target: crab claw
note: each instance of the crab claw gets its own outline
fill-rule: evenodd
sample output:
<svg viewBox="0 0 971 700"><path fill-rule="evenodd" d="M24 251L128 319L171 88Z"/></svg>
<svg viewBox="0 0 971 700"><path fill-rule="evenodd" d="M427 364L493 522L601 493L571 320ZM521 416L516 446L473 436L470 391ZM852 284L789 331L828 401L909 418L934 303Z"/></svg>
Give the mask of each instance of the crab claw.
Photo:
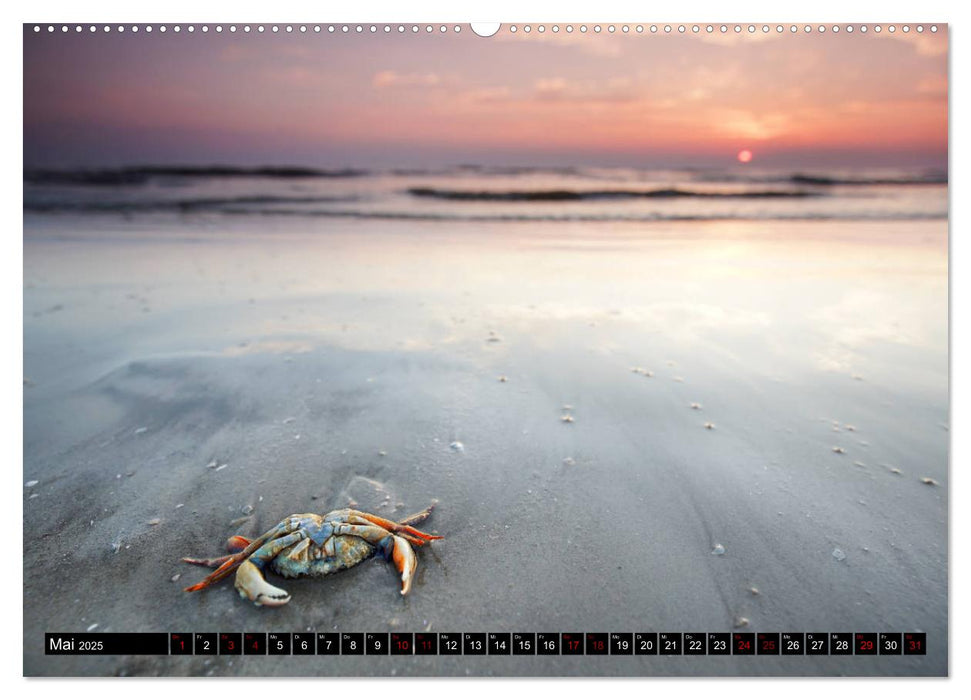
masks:
<svg viewBox="0 0 971 700"><path fill-rule="evenodd" d="M264 578L260 570L252 561L246 560L239 567L236 574L235 585L241 596L249 599L257 605L280 606L288 603L291 597L289 593L268 583Z"/></svg>
<svg viewBox="0 0 971 700"><path fill-rule="evenodd" d="M413 575L417 568L417 558L410 544L403 538L393 534L394 548L392 554L393 561L397 569L401 574L402 585L401 590L401 595L405 595L410 591L412 583Z"/></svg>

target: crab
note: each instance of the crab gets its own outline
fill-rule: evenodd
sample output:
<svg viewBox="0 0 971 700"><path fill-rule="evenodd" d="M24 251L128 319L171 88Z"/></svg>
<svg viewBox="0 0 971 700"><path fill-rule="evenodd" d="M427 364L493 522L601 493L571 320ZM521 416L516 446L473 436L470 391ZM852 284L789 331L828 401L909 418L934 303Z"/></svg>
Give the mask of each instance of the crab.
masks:
<svg viewBox="0 0 971 700"><path fill-rule="evenodd" d="M183 590L187 592L202 590L236 572L235 586L241 596L259 605L280 606L289 602L291 594L268 583L263 576L267 566L285 578L329 575L352 567L376 555L393 562L401 576L401 596L410 591L417 566L417 557L411 545L422 546L441 537L422 532L411 526L425 520L434 508L434 503L426 509L397 522L350 508L335 510L322 515L308 513L291 515L254 540L237 535L229 538L227 545L230 555L211 559L183 558L185 562L217 569L198 583Z"/></svg>

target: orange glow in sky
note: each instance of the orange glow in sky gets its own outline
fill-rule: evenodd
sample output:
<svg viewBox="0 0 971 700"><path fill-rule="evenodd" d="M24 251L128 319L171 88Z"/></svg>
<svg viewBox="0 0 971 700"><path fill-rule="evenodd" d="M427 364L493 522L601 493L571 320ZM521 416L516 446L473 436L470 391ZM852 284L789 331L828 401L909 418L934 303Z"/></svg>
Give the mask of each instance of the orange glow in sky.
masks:
<svg viewBox="0 0 971 700"><path fill-rule="evenodd" d="M751 150L745 149L738 152L737 156L737 160L741 163L746 163L750 162L753 158L753 154Z"/></svg>
<svg viewBox="0 0 971 700"><path fill-rule="evenodd" d="M638 165L723 162L725 153L758 155L759 166L825 159L850 164L940 162L947 166L948 31L930 33L694 36L510 34L505 28L488 40L466 32L439 36L261 35L73 35L24 32L24 163L188 162L287 163L315 165L428 162L596 162Z"/></svg>

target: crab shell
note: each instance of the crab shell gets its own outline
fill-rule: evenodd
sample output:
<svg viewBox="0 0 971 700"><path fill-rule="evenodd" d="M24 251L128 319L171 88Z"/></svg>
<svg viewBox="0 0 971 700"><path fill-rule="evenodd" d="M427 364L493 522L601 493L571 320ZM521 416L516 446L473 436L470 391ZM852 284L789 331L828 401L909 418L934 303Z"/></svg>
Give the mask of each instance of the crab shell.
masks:
<svg viewBox="0 0 971 700"><path fill-rule="evenodd" d="M401 595L406 595L410 590L418 560L411 545L421 546L441 537L422 532L409 525L427 518L435 504L399 523L370 514L350 509L337 510L323 515L299 514L288 517L258 538L252 541L239 536L231 537L227 545L232 555L215 559L184 559L190 563L219 568L201 582L184 590L191 591L201 590L236 571L235 585L241 596L259 605L277 606L289 603L290 595L285 591L268 583L263 576L266 567L287 578L302 576L326 576L354 566L378 554L393 562L402 577Z"/></svg>

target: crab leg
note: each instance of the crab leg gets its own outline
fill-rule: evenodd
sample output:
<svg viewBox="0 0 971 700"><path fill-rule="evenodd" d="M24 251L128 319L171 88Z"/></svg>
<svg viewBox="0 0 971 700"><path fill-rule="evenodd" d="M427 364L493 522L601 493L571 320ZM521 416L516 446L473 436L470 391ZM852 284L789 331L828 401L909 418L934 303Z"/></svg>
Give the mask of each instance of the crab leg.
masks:
<svg viewBox="0 0 971 700"><path fill-rule="evenodd" d="M213 558L192 558L186 557L182 559L183 562L215 569L221 566L233 557L233 555L225 555L225 556Z"/></svg>
<svg viewBox="0 0 971 700"><path fill-rule="evenodd" d="M367 523L379 526L392 533L399 535L413 544L420 546L433 540L442 539L442 537L425 533L409 525L397 523L369 513L348 509L348 515L347 520L352 523L363 524Z"/></svg>
<svg viewBox="0 0 971 700"><path fill-rule="evenodd" d="M385 559L393 562L401 576L402 583L401 594L406 595L410 590L414 574L417 568L417 558L408 540L392 533L385 529L376 525L350 524L339 524L334 527L334 534L356 536L376 546Z"/></svg>
<svg viewBox="0 0 971 700"><path fill-rule="evenodd" d="M183 590L187 592L199 591L221 580L229 575L239 567L241 563L245 560L269 540L291 533L300 528L306 520L301 516L291 516L248 544L244 549L226 558L219 558L222 562L216 570L198 583ZM209 566L210 561L215 565L215 560L200 560L185 558L185 562Z"/></svg>
<svg viewBox="0 0 971 700"><path fill-rule="evenodd" d="M307 537L306 532L302 529L288 535L271 540L257 550L246 560L241 563L237 569L235 585L241 597L245 597L258 605L277 606L286 604L290 599L289 593L268 583L263 576L263 568L285 549L299 542Z"/></svg>
<svg viewBox="0 0 971 700"><path fill-rule="evenodd" d="M214 558L183 558L183 561L192 564L213 568L217 568L233 557L231 556L246 549L252 541L242 536L236 535L229 538L227 542L227 550L231 553L230 555Z"/></svg>
<svg viewBox="0 0 971 700"><path fill-rule="evenodd" d="M227 550L231 553L237 553L246 549L253 541L240 535L234 535L227 539Z"/></svg>
<svg viewBox="0 0 971 700"><path fill-rule="evenodd" d="M411 526L419 524L428 518L437 504L437 500L435 500L425 509L419 512L401 519L398 522L403 525L407 525Z"/></svg>
<svg viewBox="0 0 971 700"><path fill-rule="evenodd" d="M406 595L410 590L414 574L417 568L417 558L410 544L404 539L392 534L394 544L393 549L390 553L393 561L397 569L401 575L402 584L401 591L401 595Z"/></svg>

